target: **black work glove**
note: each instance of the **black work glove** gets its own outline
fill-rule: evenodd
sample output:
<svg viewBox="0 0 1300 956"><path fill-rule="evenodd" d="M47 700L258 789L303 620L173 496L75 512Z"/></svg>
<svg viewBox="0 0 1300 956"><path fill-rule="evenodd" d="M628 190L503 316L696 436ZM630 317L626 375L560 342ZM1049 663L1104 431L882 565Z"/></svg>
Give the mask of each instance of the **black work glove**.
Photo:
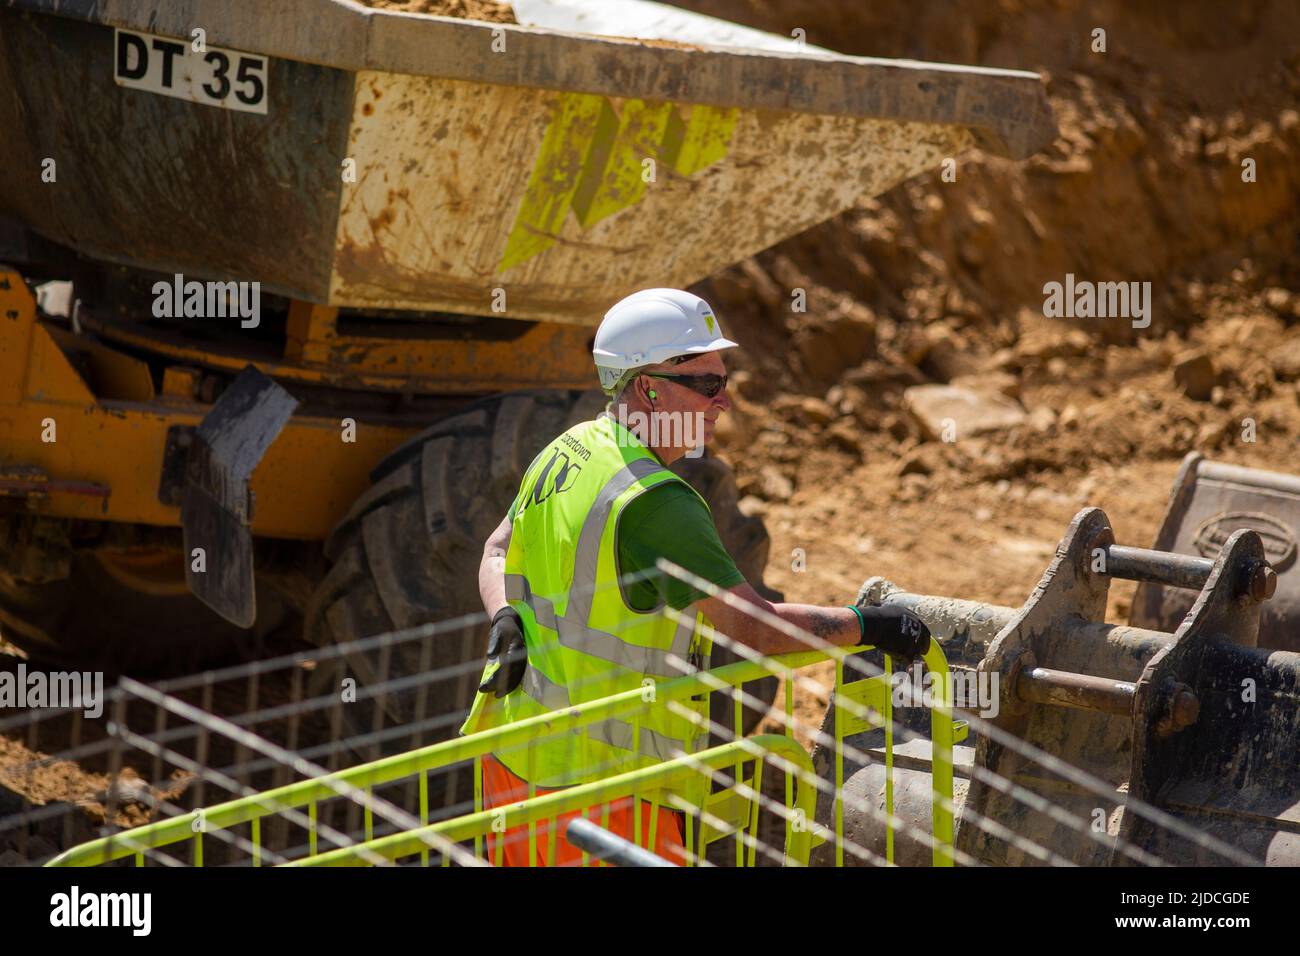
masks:
<svg viewBox="0 0 1300 956"><path fill-rule="evenodd" d="M902 607L886 605L875 607L870 606L857 608L861 615L863 636L858 646L873 646L889 654L895 666L904 667L925 653L930 643L931 633L924 621L914 613Z"/></svg>
<svg viewBox="0 0 1300 956"><path fill-rule="evenodd" d="M495 698L501 698L518 688L523 678L527 661L526 647L520 615L508 605L497 612L492 621L487 653L486 675L479 687L480 692L493 693Z"/></svg>

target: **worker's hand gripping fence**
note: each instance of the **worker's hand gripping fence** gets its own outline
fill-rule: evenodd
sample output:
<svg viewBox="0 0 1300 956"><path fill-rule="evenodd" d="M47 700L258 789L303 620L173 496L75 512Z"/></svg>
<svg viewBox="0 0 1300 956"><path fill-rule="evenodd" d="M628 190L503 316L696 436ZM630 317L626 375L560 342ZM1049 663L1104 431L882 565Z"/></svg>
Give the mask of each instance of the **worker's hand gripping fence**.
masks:
<svg viewBox="0 0 1300 956"><path fill-rule="evenodd" d="M826 785L814 771L808 752L794 739L794 720L786 719L786 735L763 734L747 739L741 733L744 684L772 673L787 676L784 715L792 716L795 671L823 661L835 659L837 676L843 677L845 652L803 652L775 658L749 660L659 683L653 695L637 690L570 707L562 712L467 736L230 801L83 844L56 857L50 866L96 865L133 857L138 866L159 849L191 842L191 863L202 867L204 839L247 824L247 837L238 839L252 867L267 862L296 865L366 865L408 860L428 865L435 853L443 865L499 862L505 840L496 840L497 860L486 860L485 836L519 826L528 826L528 862L543 863L554 858L558 816L577 810L597 824L607 820L611 802L632 798L635 843L653 846L660 810L685 812L686 862L703 863L710 845L734 834L736 866L756 866L761 850L765 861L806 866L811 848L827 837L814 822L817 790ZM530 746L552 734L582 732L597 722L617 718L636 724L650 708L663 707L689 713L679 702L708 690L730 689L735 701L734 739L727 743L558 792L531 795L503 807L485 808L477 785L474 812L430 824L428 774L472 760L478 780L484 755ZM337 796L363 806L365 839L357 844L319 823L318 804ZM862 681L846 684L837 680L836 702L858 722L889 722L889 694L861 695ZM935 774L935 862L951 865L951 772ZM261 840L268 817L284 815L307 831L302 855L266 851ZM414 820L375 795L376 788L413 779L419 788L419 818ZM693 777L722 785L694 807L672 793ZM784 852L777 852L759 835L762 809L784 822ZM132 681L127 688L181 716L189 716L190 706ZM785 803L764 796L763 776L768 767L785 775ZM373 838L375 811L399 827L396 833ZM950 712L936 710L935 727L951 729ZM835 841L843 847L842 815L837 815ZM323 850L319 837L348 845ZM934 644L927 659L942 664L942 655Z"/></svg>

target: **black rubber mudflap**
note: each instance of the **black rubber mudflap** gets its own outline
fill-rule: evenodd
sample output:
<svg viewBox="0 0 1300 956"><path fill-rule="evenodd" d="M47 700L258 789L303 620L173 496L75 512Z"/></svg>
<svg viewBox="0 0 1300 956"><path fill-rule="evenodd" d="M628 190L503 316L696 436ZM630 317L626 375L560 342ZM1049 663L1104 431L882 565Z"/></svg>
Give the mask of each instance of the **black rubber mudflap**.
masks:
<svg viewBox="0 0 1300 956"><path fill-rule="evenodd" d="M299 402L268 377L249 364L222 395L198 427L188 457L181 512L184 537L187 582L194 595L232 624L247 628L255 624L256 612L251 525L252 503L248 478ZM196 558L195 549L202 549L201 558Z"/></svg>

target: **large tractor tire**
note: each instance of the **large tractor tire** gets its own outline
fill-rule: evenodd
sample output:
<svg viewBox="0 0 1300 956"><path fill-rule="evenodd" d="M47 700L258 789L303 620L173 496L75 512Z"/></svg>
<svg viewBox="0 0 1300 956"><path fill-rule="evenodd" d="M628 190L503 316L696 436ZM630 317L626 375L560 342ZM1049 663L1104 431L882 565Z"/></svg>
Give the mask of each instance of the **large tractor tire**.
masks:
<svg viewBox="0 0 1300 956"><path fill-rule="evenodd" d="M300 615L270 587L258 588L258 620L252 629L231 625L185 589L181 554L158 551L127 554L81 548L68 555L65 577L34 583L0 570L0 636L24 650L34 662L61 669L97 670L149 679L170 677L262 656L295 644L301 623Z"/></svg>
<svg viewBox="0 0 1300 956"><path fill-rule="evenodd" d="M388 456L372 473L373 484L332 532L325 549L332 566L309 606L306 623L307 640L322 647L446 621L431 635L346 652L340 667L321 662L313 684L316 693L340 693L340 680L354 679L357 700L339 708L355 752L368 758L453 737L471 703L480 676L488 630L482 620L457 628L456 618L483 613L476 581L484 540L503 518L527 466L545 444L572 424L595 417L604 404L599 392L531 391L489 398L427 429ZM715 458L684 460L678 470L710 504L721 537L746 577L769 596L780 597L760 584L770 541L760 520L740 514L730 469ZM418 674L442 675L383 695L378 706L362 697L365 687ZM747 685L746 691L770 703L777 692L774 678ZM731 727L732 703L715 699L714 720ZM715 649L714 663L726 663L736 658L724 649ZM762 716L757 710L746 713L750 730ZM444 806L456 802L450 784Z"/></svg>

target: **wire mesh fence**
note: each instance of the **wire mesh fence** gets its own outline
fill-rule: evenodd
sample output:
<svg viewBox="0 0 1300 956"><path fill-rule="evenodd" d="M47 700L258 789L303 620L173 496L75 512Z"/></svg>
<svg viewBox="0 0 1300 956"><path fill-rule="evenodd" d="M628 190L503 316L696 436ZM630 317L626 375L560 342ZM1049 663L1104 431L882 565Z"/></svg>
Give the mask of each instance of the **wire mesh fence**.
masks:
<svg viewBox="0 0 1300 956"><path fill-rule="evenodd" d="M343 865L603 865L564 837L569 823L579 818L681 866L980 865L1008 860L1061 867L1097 861L1153 867L1171 862L1159 849L1175 838L1221 864L1252 865L1262 860L1181 816L1125 792L1125 784L1034 745L982 711L968 631L958 635L939 627L924 661L903 672L871 649L839 649L758 607L741 609L800 642L803 651L767 659L716 630L711 643L734 661L705 670L669 654L675 673L608 696L575 699L546 715L466 735L459 734L483 668L484 616L477 615L151 684L123 678L107 690L98 720L75 708L31 710L0 718L0 861L14 864L188 866ZM640 745L636 761L558 789L529 783L529 756L546 741L576 740L579 748L619 732ZM695 726L694 744L666 751L647 729L664 712ZM504 798L485 793L485 775L511 768L518 790ZM739 599L672 565L659 569L738 607ZM1139 818L1163 839L1129 840L1125 816ZM991 747L1017 755L1017 772L1004 775L988 757ZM466 651L455 666L428 667L452 641ZM999 798L973 802L975 786Z"/></svg>

